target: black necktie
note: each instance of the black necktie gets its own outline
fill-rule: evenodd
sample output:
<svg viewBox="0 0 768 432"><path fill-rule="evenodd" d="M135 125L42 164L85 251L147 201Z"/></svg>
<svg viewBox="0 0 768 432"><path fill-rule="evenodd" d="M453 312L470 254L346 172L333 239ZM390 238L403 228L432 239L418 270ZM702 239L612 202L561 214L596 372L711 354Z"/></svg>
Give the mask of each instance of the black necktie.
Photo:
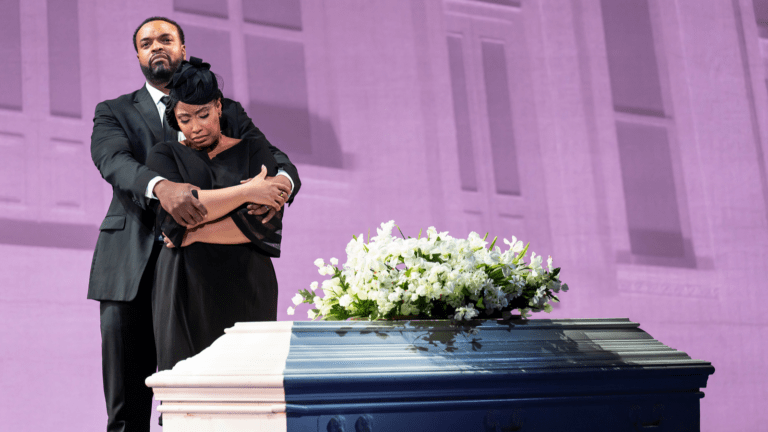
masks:
<svg viewBox="0 0 768 432"><path fill-rule="evenodd" d="M165 118L165 115L163 115L161 120L163 125L164 134L163 141L178 141L178 134L168 123ZM170 97L166 95L161 97L160 101L167 107L170 101Z"/></svg>

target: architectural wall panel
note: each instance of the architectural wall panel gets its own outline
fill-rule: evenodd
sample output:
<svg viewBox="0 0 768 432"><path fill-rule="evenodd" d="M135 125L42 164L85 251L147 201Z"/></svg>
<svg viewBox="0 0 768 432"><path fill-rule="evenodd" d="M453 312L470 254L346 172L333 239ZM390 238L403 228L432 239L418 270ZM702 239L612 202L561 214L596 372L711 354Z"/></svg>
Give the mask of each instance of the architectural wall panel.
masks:
<svg viewBox="0 0 768 432"><path fill-rule="evenodd" d="M764 38L768 38L768 0L753 0L753 7L760 37Z"/></svg>
<svg viewBox="0 0 768 432"><path fill-rule="evenodd" d="M519 7L521 4L520 0L474 0L476 1L485 3L489 3L506 6L512 6Z"/></svg>
<svg viewBox="0 0 768 432"><path fill-rule="evenodd" d="M482 57L491 149L495 183L497 193L509 195L521 195L519 173L512 118L508 72L504 45L497 42L483 41L482 46Z"/></svg>
<svg viewBox="0 0 768 432"><path fill-rule="evenodd" d="M50 114L58 116L81 118L82 112L79 27L78 10L78 0L48 0L48 38Z"/></svg>
<svg viewBox="0 0 768 432"><path fill-rule="evenodd" d="M20 0L0 0L0 42L0 56L3 60L3 65L0 69L0 83L2 83L2 91L0 91L0 109L22 110L22 66L21 43L20 4Z"/></svg>
<svg viewBox="0 0 768 432"><path fill-rule="evenodd" d="M52 155L49 170L49 184L46 189L51 192L50 200L53 207L62 210L79 210L84 209L85 185L85 169L91 169L87 155L86 147L83 142L76 141L51 139Z"/></svg>
<svg viewBox="0 0 768 432"><path fill-rule="evenodd" d="M462 189L468 191L478 191L473 146L469 102L467 92L467 82L464 63L463 38L457 35L452 35L447 38L453 102L454 110L454 118L456 129L456 137L458 152L460 181Z"/></svg>
<svg viewBox="0 0 768 432"><path fill-rule="evenodd" d="M235 84L233 81L233 74L231 56L231 45L229 32L188 25L184 25L184 30L188 56L193 56L198 57L211 64L211 71L215 73L225 97L234 98L234 92Z"/></svg>
<svg viewBox="0 0 768 432"><path fill-rule="evenodd" d="M248 113L256 125L260 127L270 141L279 148L289 154L312 154L307 85L303 44L294 42L254 36L246 36L246 52L250 101Z"/></svg>
<svg viewBox="0 0 768 432"><path fill-rule="evenodd" d="M244 19L248 22L300 30L302 29L301 8L300 0L242 0L243 4L243 13Z"/></svg>
<svg viewBox="0 0 768 432"><path fill-rule="evenodd" d="M663 127L622 122L617 122L617 133L631 249L633 254L666 257L684 257L684 245L667 130Z"/></svg>
<svg viewBox="0 0 768 432"><path fill-rule="evenodd" d="M174 10L178 11L223 18L228 18L228 3L224 1L196 0L174 0L173 4Z"/></svg>
<svg viewBox="0 0 768 432"><path fill-rule="evenodd" d="M601 0L607 53L614 107L617 111L621 111L660 116L664 116L663 100L648 2L647 0L620 1L610 0Z"/></svg>
<svg viewBox="0 0 768 432"><path fill-rule="evenodd" d="M22 135L0 133L0 151L3 155L0 159L0 208L4 205L15 204L19 204L25 201L26 191L27 161L26 154L25 139Z"/></svg>

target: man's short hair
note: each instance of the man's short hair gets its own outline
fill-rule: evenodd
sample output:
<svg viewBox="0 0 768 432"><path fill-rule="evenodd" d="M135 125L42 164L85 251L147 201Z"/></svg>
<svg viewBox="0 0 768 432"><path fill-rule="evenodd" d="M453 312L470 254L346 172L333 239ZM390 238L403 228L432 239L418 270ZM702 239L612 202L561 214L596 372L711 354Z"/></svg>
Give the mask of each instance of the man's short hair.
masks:
<svg viewBox="0 0 768 432"><path fill-rule="evenodd" d="M178 23L168 18L156 16L145 19L136 29L133 34L133 45L137 53L138 51L138 46L136 41L136 37L139 31L146 23L154 21L164 21L171 24L175 26L178 32L182 45L185 45L185 40L184 33L182 29Z"/></svg>

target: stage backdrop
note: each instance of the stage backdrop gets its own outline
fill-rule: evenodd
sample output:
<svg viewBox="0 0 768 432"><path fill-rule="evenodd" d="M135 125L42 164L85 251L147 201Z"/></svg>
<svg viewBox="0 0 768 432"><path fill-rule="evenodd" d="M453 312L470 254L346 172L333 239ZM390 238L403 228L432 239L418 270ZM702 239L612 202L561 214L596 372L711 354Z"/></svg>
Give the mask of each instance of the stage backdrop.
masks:
<svg viewBox="0 0 768 432"><path fill-rule="evenodd" d="M304 185L294 204L286 210L283 256L275 261L280 287L279 319L306 319L306 307L290 318L285 312L295 291L321 278L312 263L317 257L344 259L344 246L353 234L374 232L379 223L394 219L409 236L432 225L460 237L471 231L525 239L538 254L552 255L572 289L551 315L539 314L536 318L629 317L662 342L713 363L717 370L702 401L702 431L756 431L765 428L768 381L763 373L766 353L765 274L768 255L768 188L765 153L768 140L768 0L242 0L114 0L0 0L0 283L0 416L5 430L102 430L106 417L101 387L98 303L85 299L93 247L112 192L91 161L89 147L95 104L138 89L144 83L130 38L135 28L146 16L161 15L176 19L185 29L187 53L207 60L223 80L224 94L241 102L266 136L296 162Z"/></svg>

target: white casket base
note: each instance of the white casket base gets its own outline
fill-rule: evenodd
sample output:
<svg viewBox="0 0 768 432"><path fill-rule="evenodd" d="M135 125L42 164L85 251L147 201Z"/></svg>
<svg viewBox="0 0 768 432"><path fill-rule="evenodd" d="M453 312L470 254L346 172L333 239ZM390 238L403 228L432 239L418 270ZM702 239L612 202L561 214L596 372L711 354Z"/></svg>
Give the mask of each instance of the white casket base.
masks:
<svg viewBox="0 0 768 432"><path fill-rule="evenodd" d="M283 387L283 374L289 350L292 322L261 322L257 323L239 323L197 356L180 362L171 370L159 372L147 379L147 385L153 387L155 399L162 403L157 409L163 414L163 432L200 431L286 431L285 393Z"/></svg>

